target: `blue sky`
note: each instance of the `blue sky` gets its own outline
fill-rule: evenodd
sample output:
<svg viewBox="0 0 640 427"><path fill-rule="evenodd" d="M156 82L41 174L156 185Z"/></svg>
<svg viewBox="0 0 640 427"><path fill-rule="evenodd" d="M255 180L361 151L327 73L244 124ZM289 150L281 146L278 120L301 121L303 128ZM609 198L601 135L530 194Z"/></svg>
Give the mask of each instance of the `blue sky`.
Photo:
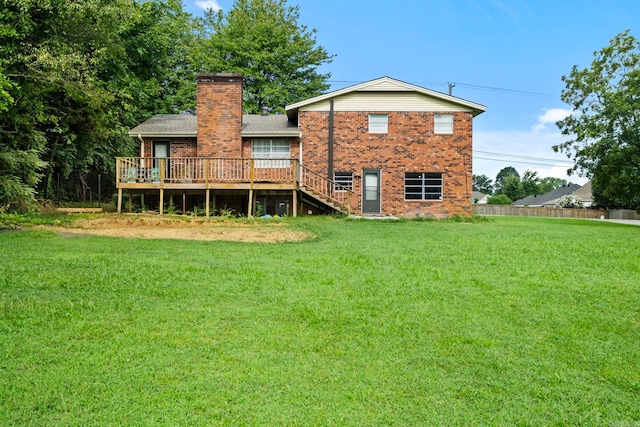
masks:
<svg viewBox="0 0 640 427"><path fill-rule="evenodd" d="M513 166L522 174L527 169L537 171L540 177L554 176L583 184L587 179L573 175L567 178L566 169L571 163L564 154L554 153L551 147L563 140L554 122L570 113L569 106L561 102L560 95L564 85L560 77L569 74L573 65L583 68L590 66L594 52L606 46L615 35L627 29L640 39L640 0L404 0L387 1L355 0L289 0L289 4L299 6L300 23L317 30L316 41L337 57L318 71L331 74L330 82L335 89L386 76L446 93L449 83L455 84L452 95L487 106L487 111L474 119L474 174L484 174L493 179L502 167ZM184 8L196 16L206 7L229 9L234 0L183 0Z"/></svg>

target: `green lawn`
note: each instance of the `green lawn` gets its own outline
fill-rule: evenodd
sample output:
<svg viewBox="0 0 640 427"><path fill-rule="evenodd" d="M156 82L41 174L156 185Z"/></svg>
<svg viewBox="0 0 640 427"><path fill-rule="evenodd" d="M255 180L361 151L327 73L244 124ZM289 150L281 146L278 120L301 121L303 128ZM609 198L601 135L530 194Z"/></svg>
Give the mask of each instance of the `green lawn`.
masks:
<svg viewBox="0 0 640 427"><path fill-rule="evenodd" d="M474 223L393 221L360 221L308 218L289 221L287 226L308 229L318 237L302 243L264 244L162 240L130 240L101 237L61 237L49 231L0 232L0 425L302 425L447 425L573 425L640 426L640 227L583 220L496 218Z"/></svg>

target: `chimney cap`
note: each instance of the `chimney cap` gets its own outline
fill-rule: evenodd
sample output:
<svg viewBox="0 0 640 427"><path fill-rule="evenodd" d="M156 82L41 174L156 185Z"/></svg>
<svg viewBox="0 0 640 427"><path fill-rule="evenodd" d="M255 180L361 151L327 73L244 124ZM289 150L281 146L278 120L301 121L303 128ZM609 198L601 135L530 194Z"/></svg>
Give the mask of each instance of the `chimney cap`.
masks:
<svg viewBox="0 0 640 427"><path fill-rule="evenodd" d="M197 73L197 83L204 82L242 82L242 73Z"/></svg>

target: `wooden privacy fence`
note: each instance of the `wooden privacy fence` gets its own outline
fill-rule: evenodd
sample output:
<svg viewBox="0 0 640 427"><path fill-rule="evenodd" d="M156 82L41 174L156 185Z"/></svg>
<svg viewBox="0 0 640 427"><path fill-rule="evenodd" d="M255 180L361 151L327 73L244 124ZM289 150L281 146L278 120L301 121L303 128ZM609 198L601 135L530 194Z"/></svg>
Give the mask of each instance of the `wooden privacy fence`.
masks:
<svg viewBox="0 0 640 427"><path fill-rule="evenodd" d="M609 219L609 212L605 210L585 209L548 208L542 207L530 207L502 205L477 204L472 206L474 215L501 216L523 216L546 217L569 218L598 219Z"/></svg>

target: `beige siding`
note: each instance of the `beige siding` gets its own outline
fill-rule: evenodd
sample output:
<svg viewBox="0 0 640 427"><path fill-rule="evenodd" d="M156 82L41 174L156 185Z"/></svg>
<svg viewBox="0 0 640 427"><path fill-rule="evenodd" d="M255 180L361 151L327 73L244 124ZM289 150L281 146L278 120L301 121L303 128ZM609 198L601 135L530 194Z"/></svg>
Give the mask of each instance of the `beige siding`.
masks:
<svg viewBox="0 0 640 427"><path fill-rule="evenodd" d="M334 99L334 111L403 111L408 112L429 111L440 112L471 111L468 107L413 92L395 92L391 93L371 92L353 92L338 97ZM329 111L329 100L325 100L309 105L300 108L300 111Z"/></svg>

